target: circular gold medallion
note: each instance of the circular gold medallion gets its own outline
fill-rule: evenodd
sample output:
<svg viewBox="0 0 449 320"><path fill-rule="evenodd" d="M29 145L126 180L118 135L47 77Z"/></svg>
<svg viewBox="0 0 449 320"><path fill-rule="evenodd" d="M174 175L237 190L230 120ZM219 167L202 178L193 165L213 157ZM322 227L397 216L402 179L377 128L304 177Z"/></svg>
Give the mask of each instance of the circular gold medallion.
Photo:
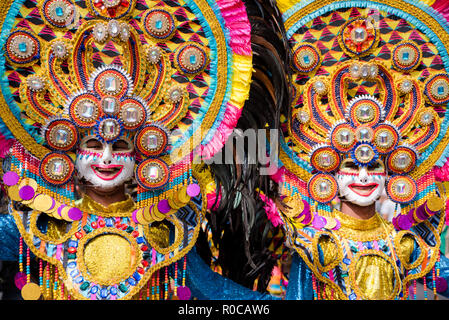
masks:
<svg viewBox="0 0 449 320"><path fill-rule="evenodd" d="M37 300L39 299L41 295L41 291L39 285L38 285L34 283L30 282L31 283L27 283L21 290L21 294L23 299L26 300Z"/></svg>
<svg viewBox="0 0 449 320"><path fill-rule="evenodd" d="M153 221L154 220L152 216L151 215L151 206L147 207L146 207L141 210L142 214L141 214L143 219L147 224Z"/></svg>
<svg viewBox="0 0 449 320"><path fill-rule="evenodd" d="M53 208L53 207L55 204L53 198L48 195L43 194L39 194L34 198L33 205L35 210L42 212L46 212Z"/></svg>
<svg viewBox="0 0 449 320"><path fill-rule="evenodd" d="M8 188L8 195L11 200L16 201L20 201L22 200L20 196L19 195L19 190L18 185L14 185Z"/></svg>
<svg viewBox="0 0 449 320"><path fill-rule="evenodd" d="M137 245L134 238L130 237L124 232L120 232L116 234L93 232L79 244L80 252L79 263L85 265L87 272L88 279L102 285L107 285L116 284L132 275L136 267L137 262L141 259Z"/></svg>

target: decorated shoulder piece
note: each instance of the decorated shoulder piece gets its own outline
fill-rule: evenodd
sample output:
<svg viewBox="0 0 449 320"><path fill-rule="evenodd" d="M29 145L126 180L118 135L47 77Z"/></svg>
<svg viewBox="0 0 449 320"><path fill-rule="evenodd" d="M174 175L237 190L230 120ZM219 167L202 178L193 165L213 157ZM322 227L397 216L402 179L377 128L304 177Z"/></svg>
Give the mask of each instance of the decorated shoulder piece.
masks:
<svg viewBox="0 0 449 320"><path fill-rule="evenodd" d="M1 73L0 117L2 156L8 151L3 166L2 182L11 201L9 209L21 234L20 259L25 255L24 244L40 259L40 288L31 285L28 265L22 291L25 298L36 298L42 293L46 299L131 299L159 281L165 275L161 269L182 258L195 243L202 213L207 207L206 188L193 166L194 161L213 156L222 146L235 125L248 94L252 60L248 21L243 4L239 1L176 0L172 1L126 0L7 0L0 3L1 38ZM128 199L105 207L81 191L87 185L109 190L133 180ZM167 286L162 297L170 297ZM50 283L55 290L43 290ZM19 260L22 272L24 260ZM182 262L178 268L182 275Z"/></svg>
<svg viewBox="0 0 449 320"><path fill-rule="evenodd" d="M424 276L436 266L439 253L439 235L444 225L445 194L438 190L434 166L441 166L446 162L448 141L449 63L448 56L449 26L444 16L437 11L445 8L439 1L382 1L279 1L286 31L292 50L293 89L294 97L291 107L291 116L285 114L284 138L281 142L279 166L285 169L283 188L285 208L280 208L282 221L290 243L298 252L312 271L319 285L315 287L315 297L347 299L392 299L406 296L408 292L405 288L416 278ZM339 203L347 201L362 207L374 204L384 193L398 206L391 225L377 214L368 221L354 219L338 211ZM378 263L376 271L368 268L373 259ZM369 286L370 281L380 281L379 287Z"/></svg>

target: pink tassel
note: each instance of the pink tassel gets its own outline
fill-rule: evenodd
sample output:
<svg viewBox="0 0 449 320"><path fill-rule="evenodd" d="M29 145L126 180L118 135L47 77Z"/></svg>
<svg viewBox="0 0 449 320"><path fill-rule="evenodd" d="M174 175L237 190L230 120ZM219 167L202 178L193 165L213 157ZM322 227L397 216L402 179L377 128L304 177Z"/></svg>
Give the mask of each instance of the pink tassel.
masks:
<svg viewBox="0 0 449 320"><path fill-rule="evenodd" d="M280 167L282 168L278 168L278 170L272 175L270 177L273 181L279 184L279 183L284 182L284 175L286 170L285 167Z"/></svg>
<svg viewBox="0 0 449 320"><path fill-rule="evenodd" d="M276 205L273 200L267 197L263 194L259 194L261 198L265 203L264 209L265 209L268 219L270 220L274 227L276 227L284 224L282 220L279 215Z"/></svg>
<svg viewBox="0 0 449 320"><path fill-rule="evenodd" d="M218 200L215 192L211 193L209 193L205 196L207 196L207 209L210 210L214 210L218 209L221 199L221 192L219 192L218 196Z"/></svg>

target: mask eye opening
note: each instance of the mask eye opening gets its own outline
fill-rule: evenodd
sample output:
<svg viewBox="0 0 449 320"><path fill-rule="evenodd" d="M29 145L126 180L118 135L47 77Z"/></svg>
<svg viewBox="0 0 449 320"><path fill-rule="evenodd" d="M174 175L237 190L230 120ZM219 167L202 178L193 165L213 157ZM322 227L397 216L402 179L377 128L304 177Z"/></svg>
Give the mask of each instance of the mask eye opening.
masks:
<svg viewBox="0 0 449 320"><path fill-rule="evenodd" d="M119 139L112 144L112 152L129 152L133 151L134 147L132 143L129 141L125 139Z"/></svg>
<svg viewBox="0 0 449 320"><path fill-rule="evenodd" d="M85 148L91 149L94 150L103 150L103 143L97 139L92 137L87 140L86 140L84 144Z"/></svg>

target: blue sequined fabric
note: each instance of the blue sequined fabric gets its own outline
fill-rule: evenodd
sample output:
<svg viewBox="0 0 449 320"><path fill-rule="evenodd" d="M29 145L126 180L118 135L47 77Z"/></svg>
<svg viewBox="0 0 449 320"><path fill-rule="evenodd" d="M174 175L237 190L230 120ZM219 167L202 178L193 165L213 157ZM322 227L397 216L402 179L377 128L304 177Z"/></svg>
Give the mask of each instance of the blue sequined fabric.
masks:
<svg viewBox="0 0 449 320"><path fill-rule="evenodd" d="M8 214L4 214L0 213L0 260L7 261L17 261L18 259L20 234L16 226L13 216Z"/></svg>

